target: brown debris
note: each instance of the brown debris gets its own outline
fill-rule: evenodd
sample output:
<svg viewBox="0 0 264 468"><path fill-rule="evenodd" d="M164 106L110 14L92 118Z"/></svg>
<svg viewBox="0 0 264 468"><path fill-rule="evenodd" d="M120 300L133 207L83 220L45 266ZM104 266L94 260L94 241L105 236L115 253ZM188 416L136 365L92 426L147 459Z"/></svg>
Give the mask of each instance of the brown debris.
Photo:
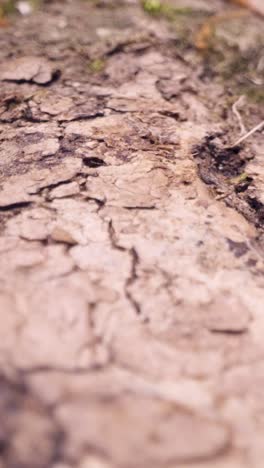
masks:
<svg viewBox="0 0 264 468"><path fill-rule="evenodd" d="M253 10L254 11L258 12L259 14L264 15L264 10L263 1L261 0L230 0L233 1L235 3Z"/></svg>

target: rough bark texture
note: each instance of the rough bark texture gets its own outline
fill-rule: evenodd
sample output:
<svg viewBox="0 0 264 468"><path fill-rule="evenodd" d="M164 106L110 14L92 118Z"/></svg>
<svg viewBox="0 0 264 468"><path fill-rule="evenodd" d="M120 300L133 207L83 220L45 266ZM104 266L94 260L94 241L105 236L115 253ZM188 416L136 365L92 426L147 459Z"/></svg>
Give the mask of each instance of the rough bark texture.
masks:
<svg viewBox="0 0 264 468"><path fill-rule="evenodd" d="M1 30L0 153L0 305L1 315L0 338L0 438L1 468L183 468L264 468L264 410L263 393L264 371L264 237L264 185L263 138L260 132L239 147L232 147L243 123L248 130L263 119L263 20L249 12L217 0L172 1L171 8L149 15L137 1L68 1L47 2L29 16L11 18L9 26ZM226 17L213 22L203 37L203 50L199 51L206 21L224 10Z"/></svg>

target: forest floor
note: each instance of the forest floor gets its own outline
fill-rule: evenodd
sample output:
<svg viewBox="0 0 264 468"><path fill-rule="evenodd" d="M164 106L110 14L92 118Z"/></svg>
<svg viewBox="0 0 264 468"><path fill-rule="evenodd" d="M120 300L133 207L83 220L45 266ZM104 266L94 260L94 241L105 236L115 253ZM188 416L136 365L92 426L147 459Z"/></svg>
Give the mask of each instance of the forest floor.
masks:
<svg viewBox="0 0 264 468"><path fill-rule="evenodd" d="M161 7L158 2L117 1L45 1L29 15L11 14L0 31L0 355L0 468L260 468L264 466L264 149L263 133L257 131L238 146L235 142L264 119L263 18L221 0L175 0Z"/></svg>

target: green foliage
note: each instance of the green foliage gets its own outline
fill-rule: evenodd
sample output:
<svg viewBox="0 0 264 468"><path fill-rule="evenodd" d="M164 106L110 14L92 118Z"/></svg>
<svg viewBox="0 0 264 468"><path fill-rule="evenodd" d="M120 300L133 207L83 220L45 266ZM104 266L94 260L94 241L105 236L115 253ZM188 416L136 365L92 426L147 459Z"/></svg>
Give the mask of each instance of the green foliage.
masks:
<svg viewBox="0 0 264 468"><path fill-rule="evenodd" d="M89 70L93 73L100 73L105 67L105 61L102 59L98 58L89 62L88 66Z"/></svg>
<svg viewBox="0 0 264 468"><path fill-rule="evenodd" d="M159 0L142 0L142 6L144 11L149 14L154 15L159 15L164 16L167 20L172 20L176 19L178 15L188 15L193 13L193 9L188 7L182 8L178 7L174 7L170 5Z"/></svg>
<svg viewBox="0 0 264 468"><path fill-rule="evenodd" d="M146 12L150 14L158 14L162 13L162 4L160 0L142 0L142 6L145 12Z"/></svg>
<svg viewBox="0 0 264 468"><path fill-rule="evenodd" d="M247 181L249 177L247 173L245 172L243 172L243 173L236 177L230 179L230 182L235 185L238 185L242 183L243 182Z"/></svg>
<svg viewBox="0 0 264 468"><path fill-rule="evenodd" d="M253 102L257 104L263 104L264 102L264 91L263 87L259 86L252 86L254 85L250 86L246 89L244 91L248 98Z"/></svg>
<svg viewBox="0 0 264 468"><path fill-rule="evenodd" d="M16 1L14 0L7 0L2 3L0 7L0 12L1 10L0 16L7 16L14 13L16 10Z"/></svg>
<svg viewBox="0 0 264 468"><path fill-rule="evenodd" d="M30 0L29 2L31 5L33 10L35 10L41 7L42 1L43 0Z"/></svg>
<svg viewBox="0 0 264 468"><path fill-rule="evenodd" d="M3 17L1 18L7 17L14 14L18 12L17 3L19 2L16 0L4 0L2 3L1 0L0 1L0 18ZM37 9L41 6L42 0L28 0L28 3L32 10L36 10Z"/></svg>

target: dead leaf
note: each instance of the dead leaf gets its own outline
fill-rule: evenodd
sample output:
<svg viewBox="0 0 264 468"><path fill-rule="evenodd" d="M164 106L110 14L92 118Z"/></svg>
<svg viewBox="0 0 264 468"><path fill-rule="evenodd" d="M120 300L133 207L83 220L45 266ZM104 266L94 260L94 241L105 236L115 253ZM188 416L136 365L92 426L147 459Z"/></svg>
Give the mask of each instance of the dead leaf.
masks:
<svg viewBox="0 0 264 468"><path fill-rule="evenodd" d="M231 2L235 3L248 8L262 15L264 15L264 4L263 0L231 0Z"/></svg>

